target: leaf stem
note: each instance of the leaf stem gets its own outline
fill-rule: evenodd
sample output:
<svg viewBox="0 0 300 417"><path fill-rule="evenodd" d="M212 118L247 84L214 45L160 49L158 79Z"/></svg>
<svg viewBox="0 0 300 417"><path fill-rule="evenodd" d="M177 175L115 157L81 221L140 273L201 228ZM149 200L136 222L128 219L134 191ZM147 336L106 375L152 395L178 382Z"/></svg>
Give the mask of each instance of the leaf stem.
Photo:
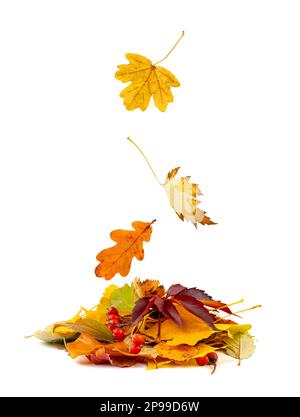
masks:
<svg viewBox="0 0 300 417"><path fill-rule="evenodd" d="M166 59L167 59L170 54L171 54L178 44L183 37L185 33L183 30L182 33L180 37L171 49L164 58L156 62L154 65L155 66L160 63L164 61Z"/></svg>
<svg viewBox="0 0 300 417"><path fill-rule="evenodd" d="M259 308L263 307L261 306L263 305L258 305L254 306L250 308L238 311L234 313L226 315L226 316L221 318L216 321L217 322L221 320L222 320L226 319L231 316L234 315L236 316L238 314L253 310Z"/></svg>
<svg viewBox="0 0 300 417"><path fill-rule="evenodd" d="M147 158L144 153L138 145L129 137L127 137L127 140L133 144L136 147L143 157L151 170L154 176L160 185L162 185L159 180L155 172Z"/></svg>

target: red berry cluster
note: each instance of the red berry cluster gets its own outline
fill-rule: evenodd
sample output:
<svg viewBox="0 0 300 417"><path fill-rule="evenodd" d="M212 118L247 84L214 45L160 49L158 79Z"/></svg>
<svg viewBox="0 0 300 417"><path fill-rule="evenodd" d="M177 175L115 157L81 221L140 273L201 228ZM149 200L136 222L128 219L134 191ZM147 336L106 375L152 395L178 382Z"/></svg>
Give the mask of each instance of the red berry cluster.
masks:
<svg viewBox="0 0 300 417"><path fill-rule="evenodd" d="M142 345L145 343L145 339L143 335L136 333L132 336L131 344L130 345L129 352L132 354L138 354L141 350Z"/></svg>
<svg viewBox="0 0 300 417"><path fill-rule="evenodd" d="M211 352L206 355L205 356L196 358L196 361L199 366L213 365L213 370L212 374L214 372L216 368L216 364L218 361L218 356L216 352Z"/></svg>
<svg viewBox="0 0 300 417"><path fill-rule="evenodd" d="M118 310L114 307L112 306L108 308L107 313L107 321L106 325L111 331L115 339L115 340L120 341L124 340L125 336L124 330L120 327L122 326L121 319L119 315Z"/></svg>

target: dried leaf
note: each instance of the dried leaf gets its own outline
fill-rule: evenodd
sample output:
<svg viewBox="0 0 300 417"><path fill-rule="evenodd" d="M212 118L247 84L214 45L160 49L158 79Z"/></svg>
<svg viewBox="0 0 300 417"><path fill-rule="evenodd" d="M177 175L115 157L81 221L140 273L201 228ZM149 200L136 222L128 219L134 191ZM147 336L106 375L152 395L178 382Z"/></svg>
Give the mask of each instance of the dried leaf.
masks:
<svg viewBox="0 0 300 417"><path fill-rule="evenodd" d="M147 362L147 370L156 370L160 368L169 367L171 366L167 366L175 362L172 360L161 359L157 358L159 359L153 360L149 359Z"/></svg>
<svg viewBox="0 0 300 417"><path fill-rule="evenodd" d="M95 320L91 319L84 318L79 320L75 323L65 322L55 324L55 327L63 326L80 333L84 333L89 335L96 339L101 341L112 342L114 341L112 334L108 328L103 324Z"/></svg>
<svg viewBox="0 0 300 417"><path fill-rule="evenodd" d="M198 208L199 201L196 197L202 194L197 184L189 182L190 177L176 177L179 168L175 168L167 174L167 178L163 186L167 194L170 204L181 220L191 221L196 228L198 223L205 225L214 225L215 223L208 217L204 211Z"/></svg>
<svg viewBox="0 0 300 417"><path fill-rule="evenodd" d="M196 287L190 288L185 287L180 284L171 285L167 292L167 296L171 296L175 297L179 294L183 294L191 296L201 301L204 300L212 300L212 297L207 294L202 290L197 289Z"/></svg>
<svg viewBox="0 0 300 417"><path fill-rule="evenodd" d="M190 359L193 358L198 355L198 351L196 347L191 346L183 344L174 346L171 346L164 342L162 342L155 346L155 350L158 352L159 356L165 358L174 360L179 361L185 361Z"/></svg>
<svg viewBox="0 0 300 417"><path fill-rule="evenodd" d="M133 354L128 351L128 347L126 344L126 348L117 346L113 347L112 345L112 351L113 349L115 355L121 354L128 357L135 357L151 359L151 358L155 358L159 355L155 348L148 346L143 346L140 352L136 354Z"/></svg>
<svg viewBox="0 0 300 417"><path fill-rule="evenodd" d="M101 347L96 350L95 353L92 353L88 355L88 359L93 363L97 365L106 364L111 364L111 360L110 356L106 353L105 348Z"/></svg>
<svg viewBox="0 0 300 417"><path fill-rule="evenodd" d="M161 312L163 313L165 317L170 319L174 321L178 326L182 327L183 325L182 320L173 302L172 301L167 299L163 301Z"/></svg>
<svg viewBox="0 0 300 417"><path fill-rule="evenodd" d="M66 348L70 355L73 359L79 356L84 355L88 355L94 352L98 349L101 348L101 343L100 343L90 335L85 333L82 333L78 339L73 342L67 344Z"/></svg>
<svg viewBox="0 0 300 417"><path fill-rule="evenodd" d="M136 303L132 312L132 325L134 325L136 324L142 319L144 315L148 313L149 310L153 304L153 301L150 303L151 298L147 297L146 297L139 299Z"/></svg>
<svg viewBox="0 0 300 417"><path fill-rule="evenodd" d="M137 297L133 283L129 286L130 285L126 284L122 287L115 290L111 293L110 300L110 305L112 305L117 308L120 314L122 315L131 314L135 304Z"/></svg>
<svg viewBox="0 0 300 417"><path fill-rule="evenodd" d="M193 297L183 294L182 295L181 293L176 296L176 300L180 301L180 302L184 307L186 309L190 312L203 320L214 330L216 329L213 320L212 316L209 314L208 310L204 307L202 303Z"/></svg>
<svg viewBox="0 0 300 417"><path fill-rule="evenodd" d="M160 284L159 280L149 280L149 279L142 281L141 281L139 277L135 278L134 283L136 293L139 298L150 297L156 295L160 297L164 296L165 292L164 286L160 285Z"/></svg>
<svg viewBox="0 0 300 417"><path fill-rule="evenodd" d="M171 285L167 291L167 297L173 296L173 297L177 295L183 291L187 289L187 287L185 287L180 284L173 284L175 285Z"/></svg>
<svg viewBox="0 0 300 417"><path fill-rule="evenodd" d="M192 346L194 346L198 341L206 339L214 333L212 329L201 319L189 312L182 306L178 304L177 308L182 320L183 324L181 329L177 324L170 320L166 320L161 323L161 330L160 332L161 340L166 342L169 345L173 345L186 344ZM158 334L158 324L156 323L148 329L144 330L144 333L148 336L156 338Z"/></svg>
<svg viewBox="0 0 300 417"><path fill-rule="evenodd" d="M134 257L138 260L143 260L144 256L143 242L149 242L151 237L152 229L151 225L155 222L155 220L150 223L136 221L131 224L135 230L131 231L121 229L113 231L110 235L111 239L117 243L115 246L103 250L97 255L97 259L100 263L95 270L96 277L102 277L109 281L112 278L118 273L122 276L127 276L130 270L131 264Z"/></svg>
<svg viewBox="0 0 300 417"><path fill-rule="evenodd" d="M224 340L227 344L226 350L225 350L228 355L239 360L247 359L252 356L255 351L255 345L252 337L247 333L236 333L233 337L229 337Z"/></svg>
<svg viewBox="0 0 300 417"><path fill-rule="evenodd" d="M215 324L216 328L221 331L225 331L227 332L229 337L234 337L235 334L240 333L247 333L253 327L249 324L238 325L235 322L229 321L225 323L220 322Z"/></svg>
<svg viewBox="0 0 300 417"><path fill-rule="evenodd" d="M216 348L209 345L205 343L200 343L195 346L197 349L197 354L193 357L202 357L208 354L209 353L213 352L217 350Z"/></svg>
<svg viewBox="0 0 300 417"><path fill-rule="evenodd" d="M131 357L125 356L112 356L110 359L110 361L111 365L121 367L121 368L130 367L135 365L140 362L144 362L144 358Z"/></svg>
<svg viewBox="0 0 300 417"><path fill-rule="evenodd" d="M105 323L106 320L107 310L112 304L111 303L111 296L113 292L119 289L119 287L115 285L111 284L105 290L99 304L96 307L96 315L90 318L94 318L103 323Z"/></svg>
<svg viewBox="0 0 300 417"><path fill-rule="evenodd" d="M170 102L173 102L173 96L171 91L171 87L178 87L180 84L176 77L169 71L162 67L157 65L158 64L166 59L175 48L185 33L183 31L181 36L168 54L161 60L154 64L147 58L141 55L130 53L126 54L126 57L130 64L119 65L115 77L119 80L125 83L131 82L131 84L122 91L120 95L124 100L124 104L127 110L134 110L139 107L142 111L146 110L149 105L151 96L153 96L154 104L160 111L164 112Z"/></svg>
<svg viewBox="0 0 300 417"><path fill-rule="evenodd" d="M65 334L49 332L45 330L41 331L34 332L34 336L42 341L46 343L63 344L67 343L66 342L75 340L79 335L79 333L73 333L75 332Z"/></svg>

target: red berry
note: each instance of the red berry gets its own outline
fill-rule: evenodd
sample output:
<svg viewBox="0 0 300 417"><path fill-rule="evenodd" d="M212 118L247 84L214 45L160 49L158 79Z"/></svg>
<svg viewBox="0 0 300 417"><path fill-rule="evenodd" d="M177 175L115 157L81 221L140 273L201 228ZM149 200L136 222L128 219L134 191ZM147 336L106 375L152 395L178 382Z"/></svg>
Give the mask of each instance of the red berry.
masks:
<svg viewBox="0 0 300 417"><path fill-rule="evenodd" d="M196 361L199 366L205 366L209 364L209 360L207 355L203 357L200 357L196 358Z"/></svg>
<svg viewBox="0 0 300 417"><path fill-rule="evenodd" d="M107 327L110 329L108 330L112 330L111 331L115 329L117 327L113 324L107 324Z"/></svg>
<svg viewBox="0 0 300 417"><path fill-rule="evenodd" d="M108 319L109 325L112 325L117 326L115 325L120 324L120 320L119 318L115 316L116 317L112 317Z"/></svg>
<svg viewBox="0 0 300 417"><path fill-rule="evenodd" d="M107 317L108 321L115 319L121 320L120 319L119 315L112 314L108 314Z"/></svg>
<svg viewBox="0 0 300 417"><path fill-rule="evenodd" d="M216 352L210 352L209 354L208 352L207 358L208 356L209 363L214 364L218 361L218 356Z"/></svg>
<svg viewBox="0 0 300 417"><path fill-rule="evenodd" d="M124 329L118 328L116 328L112 330L112 333L115 339L119 341L120 341L124 340L125 336L125 334L123 330Z"/></svg>
<svg viewBox="0 0 300 417"><path fill-rule="evenodd" d="M107 313L108 314L112 314L117 315L119 314L117 309L114 307L112 306L108 308Z"/></svg>
<svg viewBox="0 0 300 417"><path fill-rule="evenodd" d="M131 344L129 351L132 354L138 354L141 350L141 346L138 344L132 343L134 344Z"/></svg>
<svg viewBox="0 0 300 417"><path fill-rule="evenodd" d="M139 345L141 345L145 343L145 339L143 335L137 333L133 335L132 340L133 343Z"/></svg>

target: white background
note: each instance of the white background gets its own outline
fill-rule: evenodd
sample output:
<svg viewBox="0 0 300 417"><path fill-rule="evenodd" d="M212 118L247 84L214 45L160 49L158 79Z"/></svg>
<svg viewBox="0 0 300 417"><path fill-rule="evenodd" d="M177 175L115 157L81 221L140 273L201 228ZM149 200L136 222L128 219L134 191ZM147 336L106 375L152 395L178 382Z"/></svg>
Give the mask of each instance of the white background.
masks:
<svg viewBox="0 0 300 417"><path fill-rule="evenodd" d="M300 9L299 1L130 1L2 1L0 5L0 63L1 287L1 338L0 393L8 395L139 395L144 396L299 395L298 325L299 285L299 212ZM145 245L145 261L133 262L130 277L113 279L114 284L129 282L136 276L159 279L166 285L179 282L202 288L217 298L230 302L245 297L245 307L261 303L264 308L245 314L245 321L253 324L253 331L258 341L256 354L239 368L233 360L221 366L213 377L204 368L172 369L149 372L139 368L124 369L81 365L70 359L65 352L50 348L33 339L22 338L55 321L69 318L82 306L90 307L97 303L107 283L94 276L95 256L100 250L111 245L109 234L112 229L128 228L133 220L149 221L156 218L151 242ZM163 57L183 31L187 34L164 65L181 80L181 87L173 90L175 100L163 114L152 105L145 111L126 112L118 95L125 86L114 78L117 65L125 62L125 52L140 53L155 61ZM219 225L196 229L190 224L181 223L168 204L166 197L135 148L124 139L129 135L139 143L163 180L168 170L180 164L183 175L192 175L204 193L202 206Z"/></svg>

